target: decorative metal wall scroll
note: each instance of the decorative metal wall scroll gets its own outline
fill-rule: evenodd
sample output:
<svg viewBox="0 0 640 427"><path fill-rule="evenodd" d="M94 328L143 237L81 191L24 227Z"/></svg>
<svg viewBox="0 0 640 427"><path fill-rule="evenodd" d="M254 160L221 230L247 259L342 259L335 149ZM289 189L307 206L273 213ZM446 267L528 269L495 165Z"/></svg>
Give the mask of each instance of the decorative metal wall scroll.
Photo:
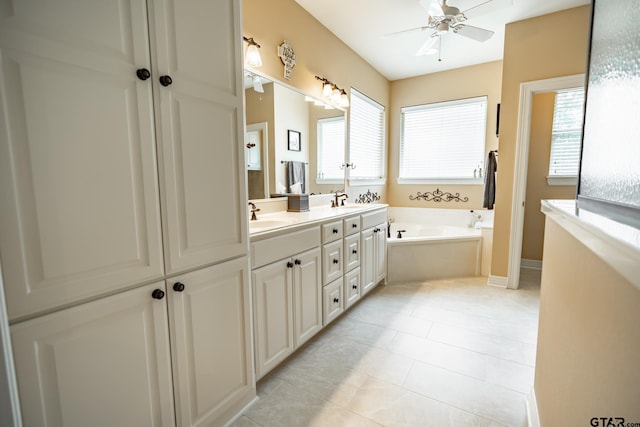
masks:
<svg viewBox="0 0 640 427"><path fill-rule="evenodd" d="M355 199L355 203L372 203L376 201L378 201L382 198L377 194L379 193L373 193L369 190L364 194L360 194L356 200Z"/></svg>
<svg viewBox="0 0 640 427"><path fill-rule="evenodd" d="M278 54L284 66L284 78L290 81L292 74L292 70L296 64L296 58L295 53L293 49L287 40L284 40L283 43L278 46Z"/></svg>
<svg viewBox="0 0 640 427"><path fill-rule="evenodd" d="M461 197L459 192L454 194L448 192L443 192L437 188L435 191L422 193L417 191L417 196L409 195L409 200L420 200L438 202L449 202L453 201L458 202L467 202L469 197Z"/></svg>

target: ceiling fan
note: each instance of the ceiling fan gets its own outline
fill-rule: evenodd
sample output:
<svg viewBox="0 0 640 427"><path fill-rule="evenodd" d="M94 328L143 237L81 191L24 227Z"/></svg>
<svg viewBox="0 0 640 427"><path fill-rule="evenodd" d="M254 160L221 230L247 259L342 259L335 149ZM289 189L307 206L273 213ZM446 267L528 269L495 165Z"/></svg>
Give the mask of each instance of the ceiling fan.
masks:
<svg viewBox="0 0 640 427"><path fill-rule="evenodd" d="M435 45L443 35L450 33L456 34L481 42L485 42L493 36L494 32L490 30L468 25L467 20L473 17L510 5L512 0L484 0L479 4L463 11L456 7L448 5L446 0L420 0L421 6L429 13L427 25L400 31L385 36L391 36L409 32L431 30L433 31L424 44L420 47L416 53L417 56L430 54L438 52Z"/></svg>

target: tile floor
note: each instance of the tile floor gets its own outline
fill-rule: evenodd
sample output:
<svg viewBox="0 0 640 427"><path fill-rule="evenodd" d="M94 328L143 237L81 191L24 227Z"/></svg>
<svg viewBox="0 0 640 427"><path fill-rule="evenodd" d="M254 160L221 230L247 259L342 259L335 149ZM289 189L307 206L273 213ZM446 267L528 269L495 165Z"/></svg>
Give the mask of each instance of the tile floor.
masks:
<svg viewBox="0 0 640 427"><path fill-rule="evenodd" d="M396 284L380 286L258 383L259 400L234 422L233 427L264 426L504 426L514 427L526 426L525 398L533 383L538 314L540 271L522 269L520 290L514 291L487 286L483 277Z"/></svg>

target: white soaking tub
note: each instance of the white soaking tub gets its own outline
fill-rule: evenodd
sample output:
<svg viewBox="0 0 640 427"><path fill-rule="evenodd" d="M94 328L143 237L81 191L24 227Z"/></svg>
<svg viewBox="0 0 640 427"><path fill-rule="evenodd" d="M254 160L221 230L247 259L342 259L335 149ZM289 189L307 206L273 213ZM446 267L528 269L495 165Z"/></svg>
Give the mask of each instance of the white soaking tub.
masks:
<svg viewBox="0 0 640 427"><path fill-rule="evenodd" d="M481 228L493 224L493 211L476 210L473 214L469 210L421 208L406 208L388 207L388 214L391 221L390 228L390 237L387 242L388 262L388 282L418 281L432 279L448 278L480 275L482 268L482 253L491 252L483 249ZM477 226L469 227L472 214L476 216ZM398 230L407 230L401 233L402 237L398 238Z"/></svg>

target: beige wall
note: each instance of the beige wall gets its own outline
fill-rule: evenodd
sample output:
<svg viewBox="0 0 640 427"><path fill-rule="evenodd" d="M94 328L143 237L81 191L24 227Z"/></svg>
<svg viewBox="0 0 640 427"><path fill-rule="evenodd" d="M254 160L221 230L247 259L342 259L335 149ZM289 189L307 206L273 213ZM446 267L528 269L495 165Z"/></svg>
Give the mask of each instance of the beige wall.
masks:
<svg viewBox="0 0 640 427"><path fill-rule="evenodd" d="M510 228L519 98L520 83L562 76L585 73L587 46L589 36L590 6L583 6L506 25L502 79L501 114L499 148L499 161L493 248L491 275L507 277L508 265Z"/></svg>
<svg viewBox="0 0 640 427"><path fill-rule="evenodd" d="M498 148L498 140L495 134L497 105L500 101L502 60L448 71L395 81L391 82L390 135L388 202L394 206L476 209L482 208L483 196L483 185L443 185L432 184L410 185L397 183L398 173L401 120L401 107L488 95L486 146L486 152ZM439 202L411 201L408 195L414 195L418 192L433 191L437 188L444 192L459 193L461 197L468 197L468 202Z"/></svg>
<svg viewBox="0 0 640 427"><path fill-rule="evenodd" d="M551 136L553 120L555 97L555 92L537 94L533 96L531 121L530 142L528 161L526 195L523 239L522 258L532 260L542 260L543 248L544 226L545 218L540 209L542 199L575 199L576 191L576 186L549 186L547 181L551 144Z"/></svg>
<svg viewBox="0 0 640 427"><path fill-rule="evenodd" d="M378 72L309 14L293 0L243 0L243 31L245 36L254 38L261 46L260 52L264 63L257 71L317 98L322 98L320 82L313 77L317 75L325 77L348 91L353 87L385 106L389 107L389 81ZM283 80L283 67L277 54L277 48L286 38L296 53L296 63L291 80ZM386 201L386 188L382 186L348 188L350 200L356 199L359 194L366 193L369 189L382 197L382 201Z"/></svg>
<svg viewBox="0 0 640 427"><path fill-rule="evenodd" d="M640 351L640 291L610 267L551 219L547 219L541 292L539 331L534 387L542 426L589 426L591 417L625 417L627 422L640 422L640 370L638 366Z"/></svg>

